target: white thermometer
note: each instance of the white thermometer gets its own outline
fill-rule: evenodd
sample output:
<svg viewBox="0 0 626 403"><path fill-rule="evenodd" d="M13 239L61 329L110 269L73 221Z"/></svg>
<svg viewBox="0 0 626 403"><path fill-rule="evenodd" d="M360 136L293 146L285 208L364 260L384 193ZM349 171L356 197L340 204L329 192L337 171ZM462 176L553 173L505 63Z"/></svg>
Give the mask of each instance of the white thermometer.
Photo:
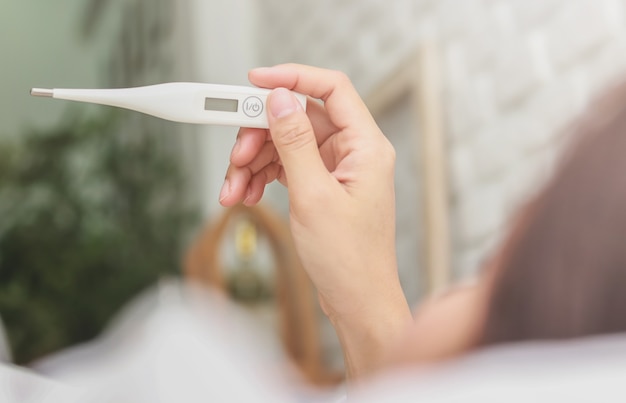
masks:
<svg viewBox="0 0 626 403"><path fill-rule="evenodd" d="M172 121L190 123L224 125L257 128L268 128L266 109L266 100L270 90L253 87L222 85L199 83L182 83L167 83L141 87L116 89L49 89L33 88L30 95L106 105L129 109ZM294 93L304 110L306 108L306 96Z"/></svg>

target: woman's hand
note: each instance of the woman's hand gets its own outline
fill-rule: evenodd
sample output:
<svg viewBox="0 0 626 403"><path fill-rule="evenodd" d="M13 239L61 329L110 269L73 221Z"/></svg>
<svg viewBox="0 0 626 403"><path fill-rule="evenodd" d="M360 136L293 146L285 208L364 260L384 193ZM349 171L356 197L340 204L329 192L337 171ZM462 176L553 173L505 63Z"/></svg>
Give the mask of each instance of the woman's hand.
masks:
<svg viewBox="0 0 626 403"><path fill-rule="evenodd" d="M348 78L343 73L298 65L281 65L276 67L251 70L249 80L256 86L275 89L268 98L269 131L257 129L241 129L231 156L231 162L219 200L226 207L241 202L250 206L259 201L267 183L277 179L288 187L290 210L290 225L299 257L317 289L322 307L333 323L343 344L349 374L353 376L380 367L388 349L412 318L398 280L395 250L394 149L379 129ZM306 113L288 89L305 94L322 102L309 99Z"/></svg>

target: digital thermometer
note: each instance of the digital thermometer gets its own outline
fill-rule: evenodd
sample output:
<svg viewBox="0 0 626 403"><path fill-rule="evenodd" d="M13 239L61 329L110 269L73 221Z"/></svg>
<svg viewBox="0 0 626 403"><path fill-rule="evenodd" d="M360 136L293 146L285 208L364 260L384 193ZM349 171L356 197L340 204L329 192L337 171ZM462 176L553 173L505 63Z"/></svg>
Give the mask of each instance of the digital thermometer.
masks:
<svg viewBox="0 0 626 403"><path fill-rule="evenodd" d="M253 87L222 85L199 83L184 83L167 83L141 87L116 89L47 89L33 88L30 95L106 105L129 109L172 121L189 123L223 125L257 128L268 128L266 109L266 101L270 90ZM306 108L306 95L294 93L304 110Z"/></svg>

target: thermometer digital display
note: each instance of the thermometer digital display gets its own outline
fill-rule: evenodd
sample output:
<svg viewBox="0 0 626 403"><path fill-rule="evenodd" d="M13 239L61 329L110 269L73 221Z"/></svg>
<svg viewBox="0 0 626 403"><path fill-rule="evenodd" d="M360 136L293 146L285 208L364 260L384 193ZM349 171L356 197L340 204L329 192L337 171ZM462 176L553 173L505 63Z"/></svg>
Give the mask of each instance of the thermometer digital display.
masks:
<svg viewBox="0 0 626 403"><path fill-rule="evenodd" d="M239 103L238 100L218 98L205 98L204 109L208 111L216 111L233 112L237 112Z"/></svg>
<svg viewBox="0 0 626 403"><path fill-rule="evenodd" d="M259 128L268 128L266 109L266 100L271 90L252 87L223 85L200 83L166 83L141 87L114 89L48 89L32 88L31 95L120 107L144 113L168 120L189 123L223 125ZM306 96L293 92L302 106L306 111Z"/></svg>

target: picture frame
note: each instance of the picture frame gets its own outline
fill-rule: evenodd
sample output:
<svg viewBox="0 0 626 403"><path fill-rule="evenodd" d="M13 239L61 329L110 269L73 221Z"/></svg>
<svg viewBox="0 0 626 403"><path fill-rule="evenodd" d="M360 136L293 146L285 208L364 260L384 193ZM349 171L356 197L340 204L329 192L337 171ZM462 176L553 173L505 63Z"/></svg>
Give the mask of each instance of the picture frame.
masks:
<svg viewBox="0 0 626 403"><path fill-rule="evenodd" d="M421 223L418 236L412 241L419 252L418 267L419 295L432 294L449 284L451 277L450 209L444 122L442 78L437 46L434 42L422 44L366 97L365 101L374 118L378 121L387 113L401 103L407 108L410 116L410 127L407 133L415 146L409 152L415 163L414 182L405 185L420 188L419 200L414 204L419 205L412 213L420 217ZM403 284L405 288L416 286Z"/></svg>

